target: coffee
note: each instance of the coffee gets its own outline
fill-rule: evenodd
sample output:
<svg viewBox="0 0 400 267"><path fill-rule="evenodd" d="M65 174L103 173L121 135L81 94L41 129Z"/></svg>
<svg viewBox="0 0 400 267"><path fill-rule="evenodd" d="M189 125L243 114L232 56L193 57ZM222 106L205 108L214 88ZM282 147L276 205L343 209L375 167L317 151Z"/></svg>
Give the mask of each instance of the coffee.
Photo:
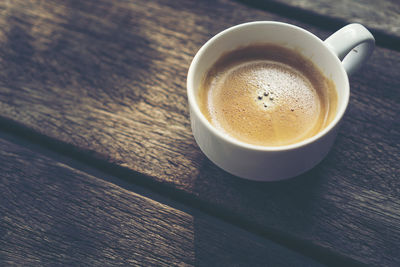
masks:
<svg viewBox="0 0 400 267"><path fill-rule="evenodd" d="M221 131L245 143L264 146L279 146L293 144L313 136L326 127L331 121L335 115L337 103L337 95L334 83L319 70L312 61L306 58L296 51L274 44L255 44L239 48L222 55L207 72L199 88L198 100L201 111L212 125Z"/></svg>

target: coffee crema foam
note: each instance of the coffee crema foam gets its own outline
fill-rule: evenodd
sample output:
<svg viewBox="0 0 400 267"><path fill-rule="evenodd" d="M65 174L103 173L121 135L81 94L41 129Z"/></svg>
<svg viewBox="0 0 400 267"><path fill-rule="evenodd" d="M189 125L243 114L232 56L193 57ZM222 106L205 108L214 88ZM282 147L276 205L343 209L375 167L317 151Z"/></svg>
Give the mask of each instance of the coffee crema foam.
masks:
<svg viewBox="0 0 400 267"><path fill-rule="evenodd" d="M313 136L326 127L335 115L337 103L337 95L334 83L325 77L322 73L314 64L299 53L284 47L272 44L258 44L239 48L222 55L206 74L200 87L198 100L201 111L213 126L219 130L245 143L264 146L279 146L293 144Z"/></svg>

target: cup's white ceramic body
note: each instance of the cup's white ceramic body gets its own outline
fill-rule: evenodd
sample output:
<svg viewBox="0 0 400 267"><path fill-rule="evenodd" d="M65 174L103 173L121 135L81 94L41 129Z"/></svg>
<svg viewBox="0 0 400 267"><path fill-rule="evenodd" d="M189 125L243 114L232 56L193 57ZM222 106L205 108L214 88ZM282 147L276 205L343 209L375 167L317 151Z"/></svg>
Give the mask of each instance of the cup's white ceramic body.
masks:
<svg viewBox="0 0 400 267"><path fill-rule="evenodd" d="M226 171L237 176L248 179L262 181L270 181L286 179L300 174L312 168L326 156L333 144L338 130L338 125L344 114L348 104L350 92L348 76L359 68L367 59L373 51L375 41L371 33L360 24L350 24L341 29L323 41L311 33L299 27L285 23L269 21L257 21L238 25L223 31L212 38L197 52L189 68L187 80L187 89L192 130L197 143L205 155L213 162ZM338 97L337 113L331 123L323 130L313 137L294 144L276 147L257 146L242 142L216 129L210 123L200 111L197 100L199 86L206 72L224 52L231 51L238 47L254 43L273 43L294 49L313 61L327 77L333 80L336 86Z"/></svg>

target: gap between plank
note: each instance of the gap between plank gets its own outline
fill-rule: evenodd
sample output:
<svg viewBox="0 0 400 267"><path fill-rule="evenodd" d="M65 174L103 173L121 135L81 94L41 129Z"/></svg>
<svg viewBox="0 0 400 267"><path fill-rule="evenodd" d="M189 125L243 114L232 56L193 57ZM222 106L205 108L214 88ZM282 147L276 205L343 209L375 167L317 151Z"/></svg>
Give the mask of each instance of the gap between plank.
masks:
<svg viewBox="0 0 400 267"><path fill-rule="evenodd" d="M329 31L334 32L343 27L351 22L341 19L327 16L316 13L315 12L290 6L286 4L273 1L249 0L235 0L243 4L254 8L263 10L271 12L276 14L282 16L297 20ZM400 38L381 31L367 27L371 32L375 38L376 45L396 51L400 51Z"/></svg>
<svg viewBox="0 0 400 267"><path fill-rule="evenodd" d="M341 255L335 253L329 249L318 246L304 240L299 239L278 230L253 223L250 223L241 217L209 205L192 195L179 190L171 186L157 182L153 179L149 179L148 176L120 166L105 161L96 157L95 153L90 151L83 151L75 146L64 143L39 133L17 122L1 117L0 118L0 137L10 142L25 146L40 152L52 155L60 162L70 166L76 169L108 181L127 190L135 192L161 203L183 211L189 214L194 213L185 207L192 208L253 234L271 241L319 262L328 266L365 266L365 265L348 257Z"/></svg>

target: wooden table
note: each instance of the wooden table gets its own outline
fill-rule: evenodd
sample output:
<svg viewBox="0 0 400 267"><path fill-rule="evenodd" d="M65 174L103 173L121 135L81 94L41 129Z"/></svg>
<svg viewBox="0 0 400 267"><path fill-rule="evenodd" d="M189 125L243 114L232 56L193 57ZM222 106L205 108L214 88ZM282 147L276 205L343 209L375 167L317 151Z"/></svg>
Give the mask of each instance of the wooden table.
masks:
<svg viewBox="0 0 400 267"><path fill-rule="evenodd" d="M346 266L351 265L400 266L400 75L400 3L392 0L379 1L277 0L273 1L105 0L69 1L30 0L1 0L0 8L0 266L80 265L213 266ZM371 30L377 39L377 47L367 65L351 79L351 100L337 139L332 150L322 163L304 175L284 182L260 183L239 179L219 169L201 153L191 134L186 93L186 73L194 54L211 36L232 25L255 20L275 20L299 25L324 39L337 29L350 22L361 22Z"/></svg>

